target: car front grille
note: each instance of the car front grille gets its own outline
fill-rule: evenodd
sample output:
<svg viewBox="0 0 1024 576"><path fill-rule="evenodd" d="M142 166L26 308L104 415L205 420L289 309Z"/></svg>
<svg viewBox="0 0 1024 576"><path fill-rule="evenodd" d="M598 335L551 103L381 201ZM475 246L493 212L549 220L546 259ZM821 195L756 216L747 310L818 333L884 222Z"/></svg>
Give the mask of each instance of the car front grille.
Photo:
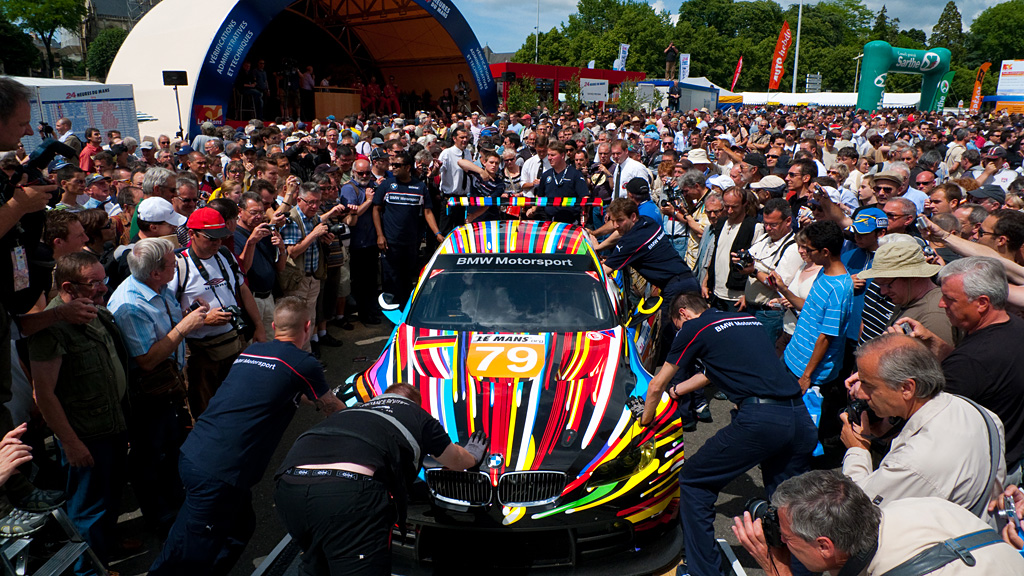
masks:
<svg viewBox="0 0 1024 576"><path fill-rule="evenodd" d="M489 503L491 499L491 487L488 476L482 472L458 471L439 469L432 469L427 471L426 478L433 496L443 501L454 504L470 506L483 506Z"/></svg>
<svg viewBox="0 0 1024 576"><path fill-rule="evenodd" d="M561 493L566 483L566 477L564 473L547 471L520 471L518 472L507 472L500 477L498 485L498 500L502 505L512 507L535 506L551 503L556 500Z"/></svg>

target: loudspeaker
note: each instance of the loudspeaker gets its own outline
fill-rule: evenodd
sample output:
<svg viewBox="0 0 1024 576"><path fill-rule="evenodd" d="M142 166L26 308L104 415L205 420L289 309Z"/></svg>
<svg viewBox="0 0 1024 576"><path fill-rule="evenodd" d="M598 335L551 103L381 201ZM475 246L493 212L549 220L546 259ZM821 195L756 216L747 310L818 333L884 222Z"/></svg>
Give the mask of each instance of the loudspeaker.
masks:
<svg viewBox="0 0 1024 576"><path fill-rule="evenodd" d="M184 86L188 85L187 75L187 71L163 71L163 84L166 86Z"/></svg>

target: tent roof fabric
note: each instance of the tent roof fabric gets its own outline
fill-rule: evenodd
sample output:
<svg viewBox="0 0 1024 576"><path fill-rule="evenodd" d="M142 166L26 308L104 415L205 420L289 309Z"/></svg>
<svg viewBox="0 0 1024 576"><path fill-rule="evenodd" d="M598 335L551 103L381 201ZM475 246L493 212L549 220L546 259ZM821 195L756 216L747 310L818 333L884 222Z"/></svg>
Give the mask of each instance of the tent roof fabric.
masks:
<svg viewBox="0 0 1024 576"><path fill-rule="evenodd" d="M795 94L783 92L768 93L764 92L742 92L742 101L744 105L764 105L770 102L790 106L800 106L813 105L827 107L856 107L857 93L853 92L800 93ZM917 107L920 102L920 93L903 94L885 93L883 99L883 108L904 108Z"/></svg>

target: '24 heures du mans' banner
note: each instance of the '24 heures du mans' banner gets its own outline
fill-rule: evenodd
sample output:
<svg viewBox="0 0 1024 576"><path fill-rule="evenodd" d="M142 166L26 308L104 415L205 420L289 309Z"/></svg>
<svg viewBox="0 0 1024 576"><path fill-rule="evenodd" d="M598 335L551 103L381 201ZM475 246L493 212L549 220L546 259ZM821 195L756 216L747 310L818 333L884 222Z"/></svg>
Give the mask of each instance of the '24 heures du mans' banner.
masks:
<svg viewBox="0 0 1024 576"><path fill-rule="evenodd" d="M791 31L788 25L788 21L784 21L782 28L778 37L774 53L770 78L769 90L778 90L782 78L784 74L784 63L793 40Z"/></svg>

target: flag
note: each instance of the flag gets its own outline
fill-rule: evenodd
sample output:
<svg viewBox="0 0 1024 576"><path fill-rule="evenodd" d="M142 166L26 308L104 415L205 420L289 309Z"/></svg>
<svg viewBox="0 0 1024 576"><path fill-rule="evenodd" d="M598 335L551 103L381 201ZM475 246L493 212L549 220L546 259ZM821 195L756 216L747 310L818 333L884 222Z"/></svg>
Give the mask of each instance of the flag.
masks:
<svg viewBox="0 0 1024 576"><path fill-rule="evenodd" d="M626 69L626 62L630 45L624 43L620 43L619 55L616 61L616 66L612 69L623 71Z"/></svg>
<svg viewBox="0 0 1024 576"><path fill-rule="evenodd" d="M987 71L991 67L991 62L986 62L980 66L976 76L976 80L970 105L969 114L976 114L980 111L980 107L982 99L982 84Z"/></svg>
<svg viewBox="0 0 1024 576"><path fill-rule="evenodd" d="M690 69L690 54L680 54L679 56L680 60L679 65L679 80L682 81L688 78Z"/></svg>
<svg viewBox="0 0 1024 576"><path fill-rule="evenodd" d="M950 71L942 77L935 95L935 102L932 110L940 112L943 110L950 86L955 73L954 71Z"/></svg>
<svg viewBox="0 0 1024 576"><path fill-rule="evenodd" d="M734 91L735 86L742 69L743 58L741 54L739 59L735 70L734 75L731 86L730 91Z"/></svg>
<svg viewBox="0 0 1024 576"><path fill-rule="evenodd" d="M782 28L778 37L772 62L769 87L770 90L778 90L781 79L784 74L784 63L793 40L791 31L788 25L788 21L784 21Z"/></svg>
<svg viewBox="0 0 1024 576"><path fill-rule="evenodd" d="M587 67L589 69L594 69L596 64L596 60L592 60L588 62Z"/></svg>

